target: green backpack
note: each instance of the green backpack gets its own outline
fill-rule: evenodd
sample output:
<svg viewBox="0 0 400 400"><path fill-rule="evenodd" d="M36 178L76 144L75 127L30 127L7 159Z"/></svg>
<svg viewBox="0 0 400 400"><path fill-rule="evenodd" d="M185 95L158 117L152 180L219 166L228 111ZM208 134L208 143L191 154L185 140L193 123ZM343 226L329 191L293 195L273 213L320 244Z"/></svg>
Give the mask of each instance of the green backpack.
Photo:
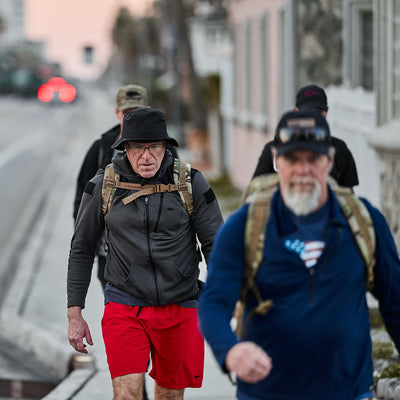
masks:
<svg viewBox="0 0 400 400"><path fill-rule="evenodd" d="M108 164L105 169L104 174L102 188L102 210L104 217L110 209L116 190L119 188L134 190L136 191L129 195L122 200L124 205L128 204L139 197L155 193L169 192L178 191L184 205L186 211L190 217L194 210L192 194L191 173L191 166L190 164L175 158L173 168L174 184L162 184L144 185L120 181L120 175L114 171L113 164ZM105 236L104 247L107 252L108 247L106 239L107 235L107 229L105 229Z"/></svg>
<svg viewBox="0 0 400 400"><path fill-rule="evenodd" d="M234 315L237 321L236 334L240 337L244 337L249 320L255 314L265 315L273 306L272 300L263 300L255 283L255 279L262 260L266 227L269 221L271 201L272 197L279 185L279 179L277 174L269 174L259 176L253 179L243 193L242 202L249 203L245 232L245 269L240 297L236 307ZM353 192L350 188L340 187L334 179L329 176L328 183L338 199L342 211L345 216L365 265L366 283L367 290L372 290L374 283L373 269L375 264L375 233L371 217L365 205ZM242 318L247 297L250 291L254 293L258 302L258 306L251 310L243 324Z"/></svg>

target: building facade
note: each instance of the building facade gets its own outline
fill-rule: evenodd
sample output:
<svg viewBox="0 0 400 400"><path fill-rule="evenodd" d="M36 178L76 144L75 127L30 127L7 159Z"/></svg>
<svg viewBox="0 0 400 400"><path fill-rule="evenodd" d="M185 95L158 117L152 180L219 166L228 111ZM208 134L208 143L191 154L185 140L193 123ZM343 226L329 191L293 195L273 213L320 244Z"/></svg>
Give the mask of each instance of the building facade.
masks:
<svg viewBox="0 0 400 400"><path fill-rule="evenodd" d="M342 79L342 0L302 2L291 0L267 1L235 0L229 6L232 41L231 72L224 77L223 94L223 110L225 143L232 137L228 168L236 185L243 187L251 178L264 145L273 138L275 127L281 114L293 108L295 104L295 95L299 87L313 82L325 87L331 84L340 84Z"/></svg>
<svg viewBox="0 0 400 400"><path fill-rule="evenodd" d="M258 158L265 143L273 137L274 127L279 116L282 112L292 106L295 87L294 78L295 43L294 24L294 2L287 0L264 1L260 0L232 1L229 9L230 15L232 46L230 57L230 67L226 66L226 72L222 84L222 101L221 105L224 130L224 140L230 153L226 158L227 166L235 185L242 187L249 181L257 163Z"/></svg>
<svg viewBox="0 0 400 400"><path fill-rule="evenodd" d="M113 25L118 12L121 7L126 7L134 14L140 15L147 11L152 4L152 0L102 0L101 4L94 0L83 1L79 0L25 0L25 34L27 40L40 43L44 58L60 64L65 75L71 77L86 80L94 80L98 78L106 67L113 50L111 34Z"/></svg>
<svg viewBox="0 0 400 400"><path fill-rule="evenodd" d="M266 142L272 139L277 121L281 113L293 107L295 93L299 87L309 83L319 84L326 89L329 107L328 118L332 133L345 141L355 158L360 182L355 191L358 195L367 197L374 205L380 207L388 221L398 246L400 245L400 212L398 208L400 196L400 69L400 0L317 0L305 2L297 2L288 0L272 1L234 0L229 6L232 37L232 51L223 79L222 113L223 117L223 132L228 153L227 166L234 183L239 187L244 187L250 180L260 154Z"/></svg>

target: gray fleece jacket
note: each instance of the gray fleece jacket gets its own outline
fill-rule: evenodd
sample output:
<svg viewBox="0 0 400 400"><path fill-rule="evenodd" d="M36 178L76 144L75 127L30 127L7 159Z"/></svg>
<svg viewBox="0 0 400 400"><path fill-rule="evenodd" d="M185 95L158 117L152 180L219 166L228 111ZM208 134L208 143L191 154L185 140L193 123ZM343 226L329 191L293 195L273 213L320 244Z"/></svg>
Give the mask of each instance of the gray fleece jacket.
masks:
<svg viewBox="0 0 400 400"><path fill-rule="evenodd" d="M108 252L105 278L112 285L152 305L162 305L180 302L195 297L198 291L199 257L196 247L195 233L201 245L201 250L207 262L212 247L215 235L223 220L218 203L210 186L200 171L192 169L192 184L194 211L190 218L178 192L164 193L156 193L138 198L125 206L121 201L133 190L117 189L112 205L106 216ZM102 171L89 181L84 191L77 217L69 255L67 291L68 295L68 307L75 306L84 307L97 244L105 225L101 207L101 191L103 176ZM124 154L117 154L112 161L115 171L121 175L121 181L145 184L173 183L173 159L168 149L159 170L153 178L144 179L133 171L129 162Z"/></svg>

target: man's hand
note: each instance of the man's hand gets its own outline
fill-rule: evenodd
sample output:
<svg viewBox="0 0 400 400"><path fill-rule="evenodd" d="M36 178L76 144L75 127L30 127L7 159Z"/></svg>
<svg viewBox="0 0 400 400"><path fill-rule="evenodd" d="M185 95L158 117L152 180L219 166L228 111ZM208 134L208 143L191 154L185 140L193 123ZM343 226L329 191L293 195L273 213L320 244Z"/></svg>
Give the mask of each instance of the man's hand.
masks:
<svg viewBox="0 0 400 400"><path fill-rule="evenodd" d="M272 360L263 349L252 342L241 342L232 347L228 353L225 360L225 364L228 370L235 373L240 379L248 383L256 383L268 376L272 368Z"/></svg>
<svg viewBox="0 0 400 400"><path fill-rule="evenodd" d="M68 336L69 342L74 349L79 352L84 353L89 353L86 349L86 345L82 342L85 337L87 343L92 346L93 343L89 328L86 322L82 316L81 307L76 306L68 308L68 318L69 322L68 329Z"/></svg>

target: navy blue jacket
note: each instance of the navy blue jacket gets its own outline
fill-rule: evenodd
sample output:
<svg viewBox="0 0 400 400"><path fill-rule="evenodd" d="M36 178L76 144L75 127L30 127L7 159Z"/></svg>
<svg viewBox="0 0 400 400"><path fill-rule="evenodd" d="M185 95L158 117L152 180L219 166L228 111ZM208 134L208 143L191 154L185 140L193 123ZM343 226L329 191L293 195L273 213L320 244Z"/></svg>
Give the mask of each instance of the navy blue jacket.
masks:
<svg viewBox="0 0 400 400"><path fill-rule="evenodd" d="M273 359L273 369L267 378L256 384L249 384L238 380L238 398L246 400L352 400L369 391L373 384L369 316L365 293L365 274L364 265L344 216L332 191L329 192L330 221L325 232L325 248L316 265L308 270L298 255L287 250L281 237L292 232L294 228L287 217L288 211L278 190L273 198L271 215L267 228L263 258L256 282L264 299L273 299L274 306L266 316L254 316L249 323L245 340L253 341L262 347ZM218 232L208 266L208 277L201 296L199 311L201 330L211 347L220 366L225 369L224 365L226 354L238 341L229 324L236 301L239 297L244 268L244 230L248 205L244 205L228 219ZM388 331L399 350L400 346L400 262L391 233L382 214L365 200L373 220L377 238L374 295L379 301L380 309ZM245 313L256 305L255 298L250 295Z"/></svg>

